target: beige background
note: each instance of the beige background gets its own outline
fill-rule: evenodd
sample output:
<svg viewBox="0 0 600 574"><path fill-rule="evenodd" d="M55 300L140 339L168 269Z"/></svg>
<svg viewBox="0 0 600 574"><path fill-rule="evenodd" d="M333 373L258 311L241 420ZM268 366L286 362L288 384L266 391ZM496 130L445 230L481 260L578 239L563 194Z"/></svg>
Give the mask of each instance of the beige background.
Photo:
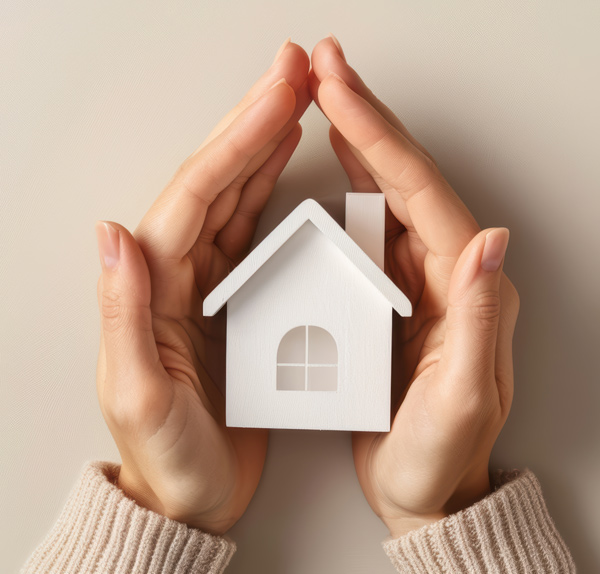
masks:
<svg viewBox="0 0 600 574"><path fill-rule="evenodd" d="M86 459L119 459L96 402L94 378L99 326L94 289L99 271L93 226L96 219L114 219L133 229L180 160L187 156L268 65L287 35L309 49L331 30L338 35L352 64L428 148L483 226L506 225L512 232L506 268L522 294L522 310L516 336L516 393L513 411L493 454L493 467L531 467L539 476L554 518L584 572L600 571L600 436L599 333L600 307L598 138L600 133L599 111L600 2L512 1L493 2L385 1L142 2L61 0L29 2L5 0L0 4L0 522L0 572L14 572L54 522ZM363 500L352 466L349 436L343 433L274 432L263 480L247 513L230 533L240 546L229 572L352 573L393 571L379 544L387 532ZM327 122L313 105L303 120L305 136L279 183L260 230L263 234L305 197L323 198L337 214L348 183L327 143Z"/></svg>

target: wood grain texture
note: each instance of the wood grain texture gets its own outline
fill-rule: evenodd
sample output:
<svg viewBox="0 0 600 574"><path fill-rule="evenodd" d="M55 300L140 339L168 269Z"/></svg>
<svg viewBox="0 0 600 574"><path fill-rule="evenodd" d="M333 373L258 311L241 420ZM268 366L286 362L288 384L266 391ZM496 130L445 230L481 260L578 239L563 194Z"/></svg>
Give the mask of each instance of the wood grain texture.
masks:
<svg viewBox="0 0 600 574"><path fill-rule="evenodd" d="M347 223L357 244L315 200L305 200L224 280L204 300L204 315L213 315L227 303L226 421L228 426L270 428L372 431L390 431L390 411L392 309L404 316L411 315L411 303L383 272L385 201L383 194L347 194ZM278 386L277 380L286 374L294 376L301 372L283 372L277 357L280 343L292 330L309 325L323 329L333 337L338 350L337 385L323 384L336 390L311 390L308 380L315 367L303 368L304 385L297 376ZM307 329L305 350L309 348Z"/></svg>
<svg viewBox="0 0 600 574"><path fill-rule="evenodd" d="M293 429L388 431L390 423L390 401L392 308L389 302L367 277L346 257L341 255L338 247L310 221L306 221L229 299L227 308L226 417L228 426ZM276 390L277 351L281 340L292 328L303 325L318 326L330 333L336 342L338 354L338 385L335 391Z"/></svg>

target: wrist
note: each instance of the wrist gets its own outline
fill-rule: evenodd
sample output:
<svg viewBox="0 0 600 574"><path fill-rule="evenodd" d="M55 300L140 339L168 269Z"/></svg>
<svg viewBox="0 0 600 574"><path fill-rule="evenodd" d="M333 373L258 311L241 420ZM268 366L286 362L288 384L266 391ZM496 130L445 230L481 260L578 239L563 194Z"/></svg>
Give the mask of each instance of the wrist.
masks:
<svg viewBox="0 0 600 574"><path fill-rule="evenodd" d="M412 512L400 513L396 516L390 517L381 516L388 529L392 538L398 538L405 535L411 531L436 522L468 508L481 500L491 493L490 478L486 468L486 471L476 476L471 475L460 484L440 510L421 514Z"/></svg>
<svg viewBox="0 0 600 574"><path fill-rule="evenodd" d="M449 499L444 508L448 515L454 514L471 506L484 498L491 493L490 476L486 466L485 470L478 476L472 476L457 488L454 493Z"/></svg>
<svg viewBox="0 0 600 574"><path fill-rule="evenodd" d="M449 515L442 512L428 515L409 515L401 517L391 518L381 518L386 525L392 538L398 538L407 534L412 531L434 523L448 516Z"/></svg>
<svg viewBox="0 0 600 574"><path fill-rule="evenodd" d="M153 489L143 478L129 472L126 467L121 466L120 472L113 483L124 493L126 497L132 500L139 506L172 520L185 524L189 527L201 530L206 533L222 537L237 520L232 518L227 510L213 504L208 511L203 511L182 502L180 496L160 499Z"/></svg>
<svg viewBox="0 0 600 574"><path fill-rule="evenodd" d="M118 474L115 479L114 484L124 493L126 497L136 502L139 506L156 513L166 515L164 506L156 496L148 484L138 479L122 465Z"/></svg>

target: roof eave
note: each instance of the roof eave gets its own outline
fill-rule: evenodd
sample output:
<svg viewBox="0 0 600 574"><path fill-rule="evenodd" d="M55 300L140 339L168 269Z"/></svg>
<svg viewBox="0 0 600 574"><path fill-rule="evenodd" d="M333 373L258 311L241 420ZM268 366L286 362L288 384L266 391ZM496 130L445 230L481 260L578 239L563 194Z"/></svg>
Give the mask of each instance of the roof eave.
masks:
<svg viewBox="0 0 600 574"><path fill-rule="evenodd" d="M412 305L406 296L362 250L315 200L307 199L294 210L234 269L205 299L203 305L203 316L214 316L244 284L305 222L310 221L337 246L344 255L353 262L360 272L364 274L378 291L382 294L399 315L405 317L412 315Z"/></svg>

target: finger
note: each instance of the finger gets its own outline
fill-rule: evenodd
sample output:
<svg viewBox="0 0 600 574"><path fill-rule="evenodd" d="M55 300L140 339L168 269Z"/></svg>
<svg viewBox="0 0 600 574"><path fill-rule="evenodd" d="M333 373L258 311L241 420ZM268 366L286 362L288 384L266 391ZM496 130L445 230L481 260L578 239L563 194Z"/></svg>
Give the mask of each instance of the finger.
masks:
<svg viewBox="0 0 600 574"><path fill-rule="evenodd" d="M197 240L205 219L208 207L222 191L236 179L255 155L272 140L294 112L296 100L294 92L283 79L246 109L220 134L197 154L190 157L182 165L170 183L144 217L136 232L136 238L149 262L159 259L180 259L186 255Z"/></svg>
<svg viewBox="0 0 600 574"><path fill-rule="evenodd" d="M501 301L500 290L503 263L510 232L505 228L495 228L482 231L469 243L459 258L451 278L448 294L448 307L446 315L446 333L440 363L444 371L449 373L448 381L453 388L458 387L459 397L480 396L477 391L486 387L486 383L496 382L496 350L501 311Z"/></svg>
<svg viewBox="0 0 600 574"><path fill-rule="evenodd" d="M333 149L336 155L347 175L353 192L372 193L380 193L381 190L375 181L367 168L362 162L367 163L362 156L357 157L347 142L335 127L331 124L329 132L330 140ZM386 240L396 236L406 229L391 212L386 202L385 224Z"/></svg>
<svg viewBox="0 0 600 574"><path fill-rule="evenodd" d="M278 179L300 141L302 129L299 123L280 144L258 171L253 175L244 187L235 211L225 226L216 237L215 243L228 258L235 262L240 260L247 253L254 235L261 214L269 198Z"/></svg>
<svg viewBox="0 0 600 574"><path fill-rule="evenodd" d="M346 141L337 129L332 125L329 131L330 142L335 153L349 179L350 185L353 192L381 192L370 173L361 163L357 157L353 154Z"/></svg>
<svg viewBox="0 0 600 574"><path fill-rule="evenodd" d="M330 36L320 41L314 48L311 56L312 68L312 77L309 83L313 98L319 107L318 88L321 81L326 78L329 73L333 72L340 76L350 88L366 100L396 129L402 134L418 149L424 154L431 157L427 151L409 132L397 116L380 100L374 94L358 74L347 62L341 48L334 38Z"/></svg>
<svg viewBox="0 0 600 574"><path fill-rule="evenodd" d="M353 191L363 190L367 192L381 192L384 186L380 187L381 179L377 173L360 152L343 137L334 125L330 125L330 139L334 150L349 178ZM416 237L409 244L414 247L418 235L414 232L414 228L405 204L397 203L396 208L396 214L392 213L386 201L386 240L407 229Z"/></svg>
<svg viewBox="0 0 600 574"><path fill-rule="evenodd" d="M241 189L247 178L251 176L270 155L277 146L292 130L302 116L312 100L307 83L307 76L309 65L309 57L303 49L288 38L280 48L271 67L256 83L248 92L239 104L220 121L200 147L191 155L195 155L219 134L242 112L259 97L266 92L273 83L283 77L296 92L296 107L292 116L285 125L269 144L250 161L244 170L236 180L222 192L208 210L201 234L202 238L212 240L228 221L235 210L240 195Z"/></svg>
<svg viewBox="0 0 600 574"><path fill-rule="evenodd" d="M242 188L247 185L247 181L262 165L295 127L311 101L308 87L305 82L296 95L296 108L290 119L279 133L249 162L240 175L226 189L222 191L214 202L209 207L201 233L200 238L204 243L213 241L214 237L219 233L233 215L242 192Z"/></svg>
<svg viewBox="0 0 600 574"><path fill-rule="evenodd" d="M519 311L520 303L517 291L512 283L504 273L500 283L501 312L496 351L496 377L500 402L504 417L508 416L513 397L514 387L513 358L513 338Z"/></svg>
<svg viewBox="0 0 600 574"><path fill-rule="evenodd" d="M123 227L115 223L98 222L96 226L98 245L102 267L102 278L99 284L99 303L101 314L102 347L106 366L106 379L99 382L100 401L103 406L107 396L117 398L121 405L138 404L146 399L153 401L167 390L169 378L161 364L152 328L152 317L150 309L151 288L149 272L141 250L130 233Z"/></svg>
<svg viewBox="0 0 600 574"><path fill-rule="evenodd" d="M235 118L260 97L276 82L281 78L285 78L287 82L297 94L307 80L310 64L309 58L305 50L300 46L288 40L284 42L270 67L249 90L238 104L222 118L195 152L196 153L204 147L226 128ZM299 116L289 128L291 129L299 119ZM308 97L310 103L310 94L307 89Z"/></svg>
<svg viewBox="0 0 600 574"><path fill-rule="evenodd" d="M353 91L340 78L330 75L320 85L319 98L323 110L345 139L358 150L390 188L383 190L391 210L406 227L413 226L428 249L436 255L457 257L479 229L473 217L439 172L431 160L412 145L408 139L397 130L369 103ZM411 221L402 220L406 209Z"/></svg>

